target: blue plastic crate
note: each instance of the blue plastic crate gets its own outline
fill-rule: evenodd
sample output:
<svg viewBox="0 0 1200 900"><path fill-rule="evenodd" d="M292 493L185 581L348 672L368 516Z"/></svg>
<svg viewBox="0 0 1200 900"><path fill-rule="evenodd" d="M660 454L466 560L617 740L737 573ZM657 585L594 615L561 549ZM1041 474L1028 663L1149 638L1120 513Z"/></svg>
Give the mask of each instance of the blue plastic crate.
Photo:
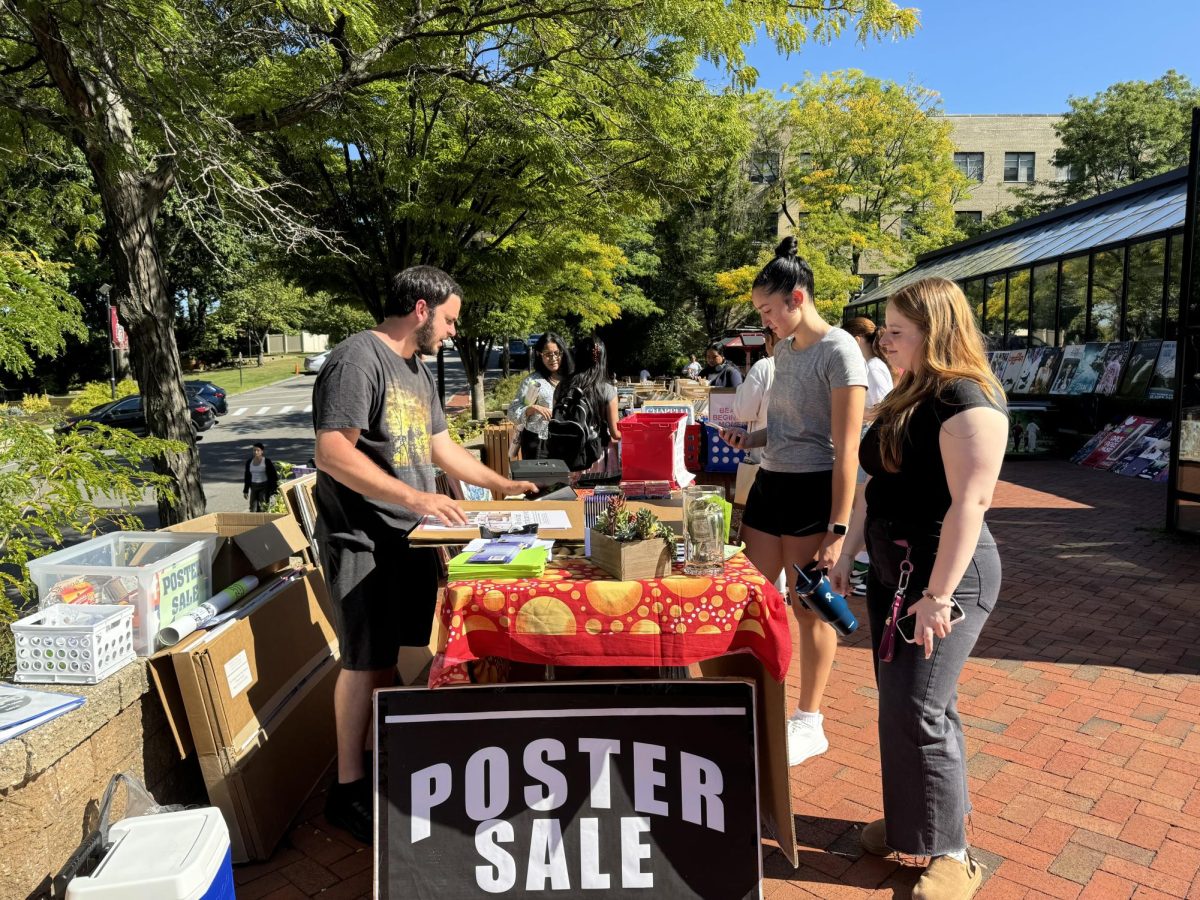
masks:
<svg viewBox="0 0 1200 900"><path fill-rule="evenodd" d="M702 462L704 471L711 473L733 473L737 471L738 465L745 459L746 451L735 449L722 439L717 428L708 424L704 424L704 444Z"/></svg>

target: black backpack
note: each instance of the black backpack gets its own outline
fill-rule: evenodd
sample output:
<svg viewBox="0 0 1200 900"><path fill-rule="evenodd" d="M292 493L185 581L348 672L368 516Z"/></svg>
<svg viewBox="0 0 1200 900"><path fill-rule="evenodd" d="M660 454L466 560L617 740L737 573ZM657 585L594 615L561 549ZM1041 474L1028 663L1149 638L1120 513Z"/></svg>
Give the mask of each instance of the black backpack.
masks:
<svg viewBox="0 0 1200 900"><path fill-rule="evenodd" d="M548 425L547 458L563 460L571 471L583 471L593 465L603 453L601 431L587 398L578 388L570 388L555 405L552 418Z"/></svg>

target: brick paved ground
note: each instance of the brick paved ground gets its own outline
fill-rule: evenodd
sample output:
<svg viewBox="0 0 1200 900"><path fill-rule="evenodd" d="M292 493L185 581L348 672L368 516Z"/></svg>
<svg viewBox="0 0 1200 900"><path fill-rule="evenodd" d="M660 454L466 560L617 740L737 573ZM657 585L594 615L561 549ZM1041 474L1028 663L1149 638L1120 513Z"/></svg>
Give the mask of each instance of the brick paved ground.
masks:
<svg viewBox="0 0 1200 900"><path fill-rule="evenodd" d="M1165 488L1057 462L1024 462L1008 465L989 520L1000 547L1005 575L1002 596L960 684L960 706L967 729L973 799L972 846L987 868L982 898L1200 898L1200 792L1197 788L1200 742L1200 555L1196 542L1171 538L1163 532ZM830 752L792 772L802 866L794 871L775 846L764 847L766 898L906 898L920 870L860 854L857 828L881 814L873 678L864 634L841 649L825 707ZM370 852L320 818L323 795L314 798L287 842L268 863L237 868L238 900L369 897Z"/></svg>

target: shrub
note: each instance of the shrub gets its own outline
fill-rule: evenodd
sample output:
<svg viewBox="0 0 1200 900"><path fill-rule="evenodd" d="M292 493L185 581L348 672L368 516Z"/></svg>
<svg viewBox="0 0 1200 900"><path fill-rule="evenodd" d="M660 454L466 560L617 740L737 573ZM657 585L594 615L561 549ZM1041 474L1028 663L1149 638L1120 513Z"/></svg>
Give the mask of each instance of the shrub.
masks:
<svg viewBox="0 0 1200 900"><path fill-rule="evenodd" d="M109 382L88 382L68 407L68 412L74 414L85 413L98 406L113 400ZM116 395L118 399L124 397L139 394L139 389L136 382L131 379L125 379L116 384Z"/></svg>
<svg viewBox="0 0 1200 900"><path fill-rule="evenodd" d="M52 406L49 396L44 394L27 394L21 402L21 408L28 414L33 415L49 412Z"/></svg>
<svg viewBox="0 0 1200 900"><path fill-rule="evenodd" d="M505 411L516 396L521 383L528 374L523 372L512 374L498 380L487 395L485 406L488 411Z"/></svg>
<svg viewBox="0 0 1200 900"><path fill-rule="evenodd" d="M448 428L451 438L457 443L461 445L483 433L484 423L470 418L470 411L465 411L454 416L448 420Z"/></svg>

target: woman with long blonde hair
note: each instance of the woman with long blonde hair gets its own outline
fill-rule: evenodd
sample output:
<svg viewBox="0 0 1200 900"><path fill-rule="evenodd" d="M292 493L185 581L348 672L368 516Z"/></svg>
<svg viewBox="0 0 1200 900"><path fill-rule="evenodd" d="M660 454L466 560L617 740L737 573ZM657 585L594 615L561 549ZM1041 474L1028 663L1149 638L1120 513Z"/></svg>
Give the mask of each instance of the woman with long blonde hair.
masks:
<svg viewBox="0 0 1200 900"><path fill-rule="evenodd" d="M998 552L984 520L1002 464L1009 429L1004 394L984 355L983 342L963 293L953 281L926 278L897 292L888 302L882 348L894 368L903 371L891 393L878 405L874 421L862 442L860 460L869 477L864 502L856 505L843 553L831 576L835 590L847 591L853 554L865 544L870 554L867 599L878 692L884 818L864 826L861 838L865 850L882 856L895 852L931 859L912 895L919 900L964 899L974 895L982 880L979 867L966 850L965 818L971 809L967 790L965 740L956 706L956 687L962 670L997 599L1001 573Z"/></svg>

